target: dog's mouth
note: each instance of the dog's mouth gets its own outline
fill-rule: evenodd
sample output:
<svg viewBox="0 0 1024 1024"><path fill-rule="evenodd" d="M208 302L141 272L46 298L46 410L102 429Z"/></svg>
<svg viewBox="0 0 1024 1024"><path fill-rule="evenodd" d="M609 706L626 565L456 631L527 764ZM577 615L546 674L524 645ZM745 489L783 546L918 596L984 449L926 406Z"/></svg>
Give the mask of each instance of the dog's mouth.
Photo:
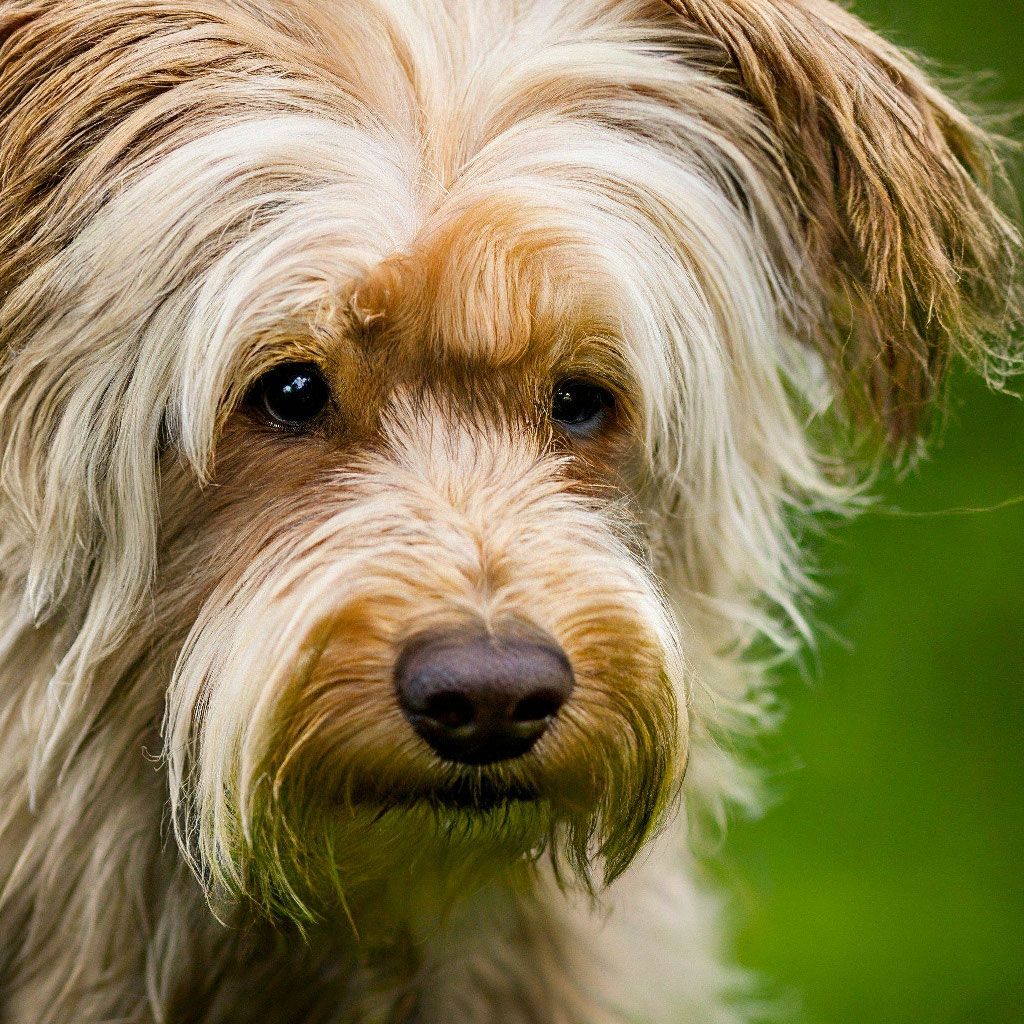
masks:
<svg viewBox="0 0 1024 1024"><path fill-rule="evenodd" d="M484 814L508 806L536 802L542 799L542 794L536 786L519 780L498 779L483 772L459 774L453 779L417 787L400 792L382 793L379 788L364 786L348 794L349 801L356 805L373 805L381 815L395 809L429 806L441 810L456 810L464 812Z"/></svg>
<svg viewBox="0 0 1024 1024"><path fill-rule="evenodd" d="M419 798L443 807L472 811L489 811L506 804L533 802L541 798L536 788L520 782L509 783L496 780L485 775L479 777L462 776L453 783L440 787Z"/></svg>

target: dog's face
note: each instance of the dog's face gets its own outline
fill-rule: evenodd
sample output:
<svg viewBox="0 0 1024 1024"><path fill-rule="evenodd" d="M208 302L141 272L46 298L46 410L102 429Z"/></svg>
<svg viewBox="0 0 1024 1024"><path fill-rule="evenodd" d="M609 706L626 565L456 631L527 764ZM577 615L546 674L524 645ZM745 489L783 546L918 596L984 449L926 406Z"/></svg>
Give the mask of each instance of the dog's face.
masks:
<svg viewBox="0 0 1024 1024"><path fill-rule="evenodd" d="M642 478L635 377L585 274L575 278L556 263L572 251L572 239L553 238L544 214L507 218L504 238L493 225L494 202L488 195L456 231L420 239L398 260L368 258L366 273L307 289L311 308L277 323L277 293L264 313L274 333L256 338L244 330L219 354L240 394L218 431L211 482L201 488L181 465L165 466L162 597L179 613L182 593L196 592L185 616L191 629L170 690L167 740L196 759L180 780L201 821L231 814L231 829L249 829L255 856L291 835L315 836L325 825L342 852L338 864L343 883L380 872L389 835L402 859L439 824L451 833L445 843L507 864L523 853L565 843L575 868L599 853L611 875L628 863L664 809L683 762L684 680L673 619L655 581L635 495ZM293 242L298 259L309 260L305 224ZM230 871L238 850L206 849ZM242 302L250 313L265 301L251 293ZM489 238L481 252L472 224Z"/></svg>
<svg viewBox="0 0 1024 1024"><path fill-rule="evenodd" d="M578 203L580 189L545 180L541 165L531 186L510 179L511 169L499 166L463 182L426 217L398 210L412 232L395 255L393 233L379 238L382 196L367 192L368 165L344 188L341 165L323 173L334 187L305 198L289 229L278 221L244 256L265 264L268 245L284 244L291 254L258 271L235 266L239 326L199 356L207 365L185 378L212 382L193 416L221 409L209 484L201 487L173 453L164 469L161 600L196 591L185 616L190 629L170 693L167 734L171 749L195 758L173 760L182 794L201 822L228 815L202 854L237 883L238 848L224 848L226 830L245 832L251 857L276 859L289 836L329 836L341 855L324 856L347 886L381 873L389 842L403 861L419 842L428 861L438 852L425 837L442 828L445 852L506 869L542 849L562 851L579 872L596 856L611 877L631 860L669 802L685 761L685 692L677 627L653 572L654 555L638 497L644 487L642 367L622 336L623 289ZM325 153L346 152L335 124L291 124L284 137L290 161L304 126ZM349 148L370 149L372 137L352 133ZM322 238L330 219L341 216L332 238ZM224 405L224 382L239 398ZM260 145L244 139L245 160Z"/></svg>
<svg viewBox="0 0 1024 1024"><path fill-rule="evenodd" d="M726 790L713 731L758 713L741 655L760 634L782 642L803 580L791 522L795 512L842 501L836 439L807 429L810 416L857 393L895 441L908 437L953 343L992 337L1013 314L1012 231L971 176L988 165L985 140L901 56L832 5L730 0L510 4L480 0L146 4L15 2L3 17L3 333L10 353L0 394L8 560L39 615L66 614L65 702L40 743L37 784L77 753L96 724L162 707L171 793L182 843L205 878L284 914L303 915L332 886L352 887L439 857L509 871L547 849L578 873L619 874L672 805L692 745L697 788Z"/></svg>

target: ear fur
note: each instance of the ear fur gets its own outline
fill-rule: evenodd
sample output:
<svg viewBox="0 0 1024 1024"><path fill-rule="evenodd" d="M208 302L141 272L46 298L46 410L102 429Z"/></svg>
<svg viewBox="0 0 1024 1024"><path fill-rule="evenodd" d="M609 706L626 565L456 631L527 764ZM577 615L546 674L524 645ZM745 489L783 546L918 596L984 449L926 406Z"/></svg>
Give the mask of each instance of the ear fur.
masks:
<svg viewBox="0 0 1024 1024"><path fill-rule="evenodd" d="M914 60L828 0L662 0L708 48L709 66L744 95L766 125L777 152L779 182L793 205L811 272L811 325L794 324L797 333L823 350L856 421L876 420L896 450L920 430L952 354L964 355L997 382L1021 363L1021 350L1005 340L1021 325L1020 237L993 195L1001 190L1009 194L993 140L930 83Z"/></svg>

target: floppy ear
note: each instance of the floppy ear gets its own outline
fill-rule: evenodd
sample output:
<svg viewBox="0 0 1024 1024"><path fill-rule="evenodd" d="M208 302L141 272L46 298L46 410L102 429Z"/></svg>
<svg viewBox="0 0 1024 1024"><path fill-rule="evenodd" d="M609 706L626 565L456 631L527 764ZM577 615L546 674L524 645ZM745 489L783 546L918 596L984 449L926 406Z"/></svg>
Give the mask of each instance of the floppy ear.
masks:
<svg viewBox="0 0 1024 1024"><path fill-rule="evenodd" d="M812 299L820 314L794 329L823 350L856 417L877 419L895 448L917 433L952 353L964 354L995 378L1020 364L1008 338L1020 322L1020 238L993 198L993 190L1006 186L992 140L932 86L908 55L883 40L850 14L828 0L662 0L692 30L712 69L757 110L778 152L778 183L795 209L812 277Z"/></svg>

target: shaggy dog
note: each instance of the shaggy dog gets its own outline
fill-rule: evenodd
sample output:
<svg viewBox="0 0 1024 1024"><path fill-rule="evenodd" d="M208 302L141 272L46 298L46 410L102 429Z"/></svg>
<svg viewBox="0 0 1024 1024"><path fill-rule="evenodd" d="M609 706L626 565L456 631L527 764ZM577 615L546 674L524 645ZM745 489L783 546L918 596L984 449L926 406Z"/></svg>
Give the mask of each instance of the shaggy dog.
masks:
<svg viewBox="0 0 1024 1024"><path fill-rule="evenodd" d="M0 6L0 921L3 1024L585 1024L743 1019L716 945L715 902L703 889L683 834L757 794L735 754L739 738L772 715L764 668L805 634L800 535L812 513L849 507L872 435L896 453L913 447L950 355L965 354L995 378L1014 367L1006 339L1018 313L1017 236L1000 209L1000 167L988 136L935 89L912 60L826 0L5 0Z"/></svg>

